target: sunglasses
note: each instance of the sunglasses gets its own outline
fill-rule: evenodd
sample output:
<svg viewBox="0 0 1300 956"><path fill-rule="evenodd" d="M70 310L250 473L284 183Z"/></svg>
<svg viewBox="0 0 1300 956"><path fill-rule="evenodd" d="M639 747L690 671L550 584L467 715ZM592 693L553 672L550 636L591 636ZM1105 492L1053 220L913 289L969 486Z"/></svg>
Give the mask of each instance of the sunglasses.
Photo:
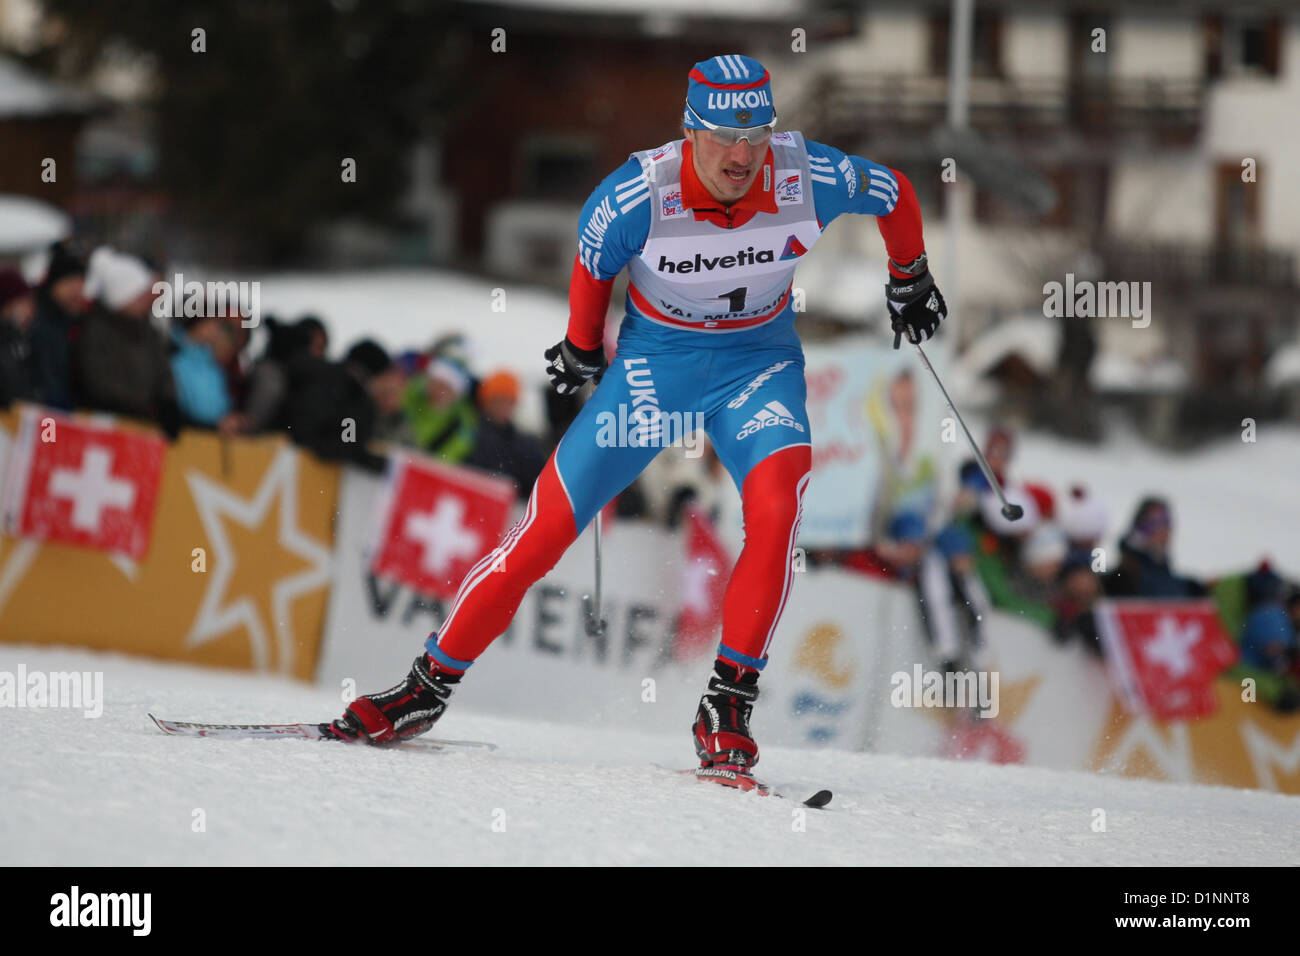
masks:
<svg viewBox="0 0 1300 956"><path fill-rule="evenodd" d="M762 126L744 128L723 126L710 123L693 110L688 103L686 109L714 140L721 145L729 146L737 144L743 140L756 147L764 146L769 143L774 132L777 120L775 115L770 123Z"/></svg>

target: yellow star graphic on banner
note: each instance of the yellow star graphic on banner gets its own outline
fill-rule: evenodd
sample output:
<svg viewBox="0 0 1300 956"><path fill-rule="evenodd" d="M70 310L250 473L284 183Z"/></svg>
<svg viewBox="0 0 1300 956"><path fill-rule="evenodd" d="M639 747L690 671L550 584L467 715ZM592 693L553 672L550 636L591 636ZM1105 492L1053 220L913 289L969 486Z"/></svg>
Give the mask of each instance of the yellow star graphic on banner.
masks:
<svg viewBox="0 0 1300 956"><path fill-rule="evenodd" d="M297 528L298 453L287 445L280 448L251 499L244 499L197 471L185 476L211 549L210 566L211 577L194 623L185 638L187 646L198 647L242 626L248 633L254 669L267 670L271 668L272 633L280 673L291 673L295 646L291 617L292 603L297 597L328 585L331 578L331 551ZM254 546L239 529L255 531L273 517L278 530L276 540L281 549L295 555L301 571L267 581L250 569L241 571L239 541L245 550Z"/></svg>

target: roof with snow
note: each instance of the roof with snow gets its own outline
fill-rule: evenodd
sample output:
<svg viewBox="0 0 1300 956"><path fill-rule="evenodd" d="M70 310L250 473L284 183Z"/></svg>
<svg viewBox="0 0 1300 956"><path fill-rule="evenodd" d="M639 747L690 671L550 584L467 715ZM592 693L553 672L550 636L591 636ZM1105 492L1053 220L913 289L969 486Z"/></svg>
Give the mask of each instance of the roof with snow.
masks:
<svg viewBox="0 0 1300 956"><path fill-rule="evenodd" d="M65 84L49 80L33 72L13 59L0 56L0 118L49 116L53 115L86 113L93 109L96 100L92 95Z"/></svg>
<svg viewBox="0 0 1300 956"><path fill-rule="evenodd" d="M1300 342L1294 342L1277 350L1267 363L1264 370L1264 379L1268 386L1278 388L1300 384Z"/></svg>
<svg viewBox="0 0 1300 956"><path fill-rule="evenodd" d="M1143 359L1114 353L1101 353L1096 356L1089 373L1090 384L1099 392L1153 393L1181 391L1187 387L1190 378L1186 370L1175 358L1164 356Z"/></svg>
<svg viewBox="0 0 1300 956"><path fill-rule="evenodd" d="M1055 371L1060 344L1061 331L1059 321L1032 314L1027 314L998 322L977 336L961 356L960 362L970 377L979 378L996 368L1003 360L1013 355L1019 356L1036 374L1046 377Z"/></svg>
<svg viewBox="0 0 1300 956"><path fill-rule="evenodd" d="M70 235L72 225L69 216L51 204L29 197L13 195L0 195L0 255L20 255L32 252Z"/></svg>

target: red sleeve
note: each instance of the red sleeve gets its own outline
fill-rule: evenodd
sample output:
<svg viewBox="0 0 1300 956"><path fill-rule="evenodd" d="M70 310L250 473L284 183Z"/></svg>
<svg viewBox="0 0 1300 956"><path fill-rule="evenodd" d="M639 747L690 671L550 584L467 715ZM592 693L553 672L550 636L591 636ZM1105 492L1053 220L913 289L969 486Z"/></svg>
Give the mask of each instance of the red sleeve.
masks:
<svg viewBox="0 0 1300 956"><path fill-rule="evenodd" d="M604 327L613 286L614 278L602 280L592 277L576 255L569 290L570 316L567 336L573 344L584 349L594 350L603 347Z"/></svg>
<svg viewBox="0 0 1300 956"><path fill-rule="evenodd" d="M922 221L919 203L912 184L901 172L891 169L898 185L898 199L892 212L885 216L877 216L877 223L891 261L890 272L895 278L906 279L908 274L900 272L893 267L894 262L904 265L910 263L925 251Z"/></svg>

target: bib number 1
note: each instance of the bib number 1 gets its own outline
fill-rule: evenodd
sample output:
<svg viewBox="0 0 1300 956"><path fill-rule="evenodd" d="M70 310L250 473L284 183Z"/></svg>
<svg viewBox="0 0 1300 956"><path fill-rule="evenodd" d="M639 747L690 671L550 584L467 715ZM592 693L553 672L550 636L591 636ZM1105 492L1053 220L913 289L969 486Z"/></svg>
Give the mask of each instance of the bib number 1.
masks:
<svg viewBox="0 0 1300 956"><path fill-rule="evenodd" d="M739 287L726 293L714 297L716 298L725 298L729 300L728 312L740 312L744 310L745 301L747 292L747 287Z"/></svg>

